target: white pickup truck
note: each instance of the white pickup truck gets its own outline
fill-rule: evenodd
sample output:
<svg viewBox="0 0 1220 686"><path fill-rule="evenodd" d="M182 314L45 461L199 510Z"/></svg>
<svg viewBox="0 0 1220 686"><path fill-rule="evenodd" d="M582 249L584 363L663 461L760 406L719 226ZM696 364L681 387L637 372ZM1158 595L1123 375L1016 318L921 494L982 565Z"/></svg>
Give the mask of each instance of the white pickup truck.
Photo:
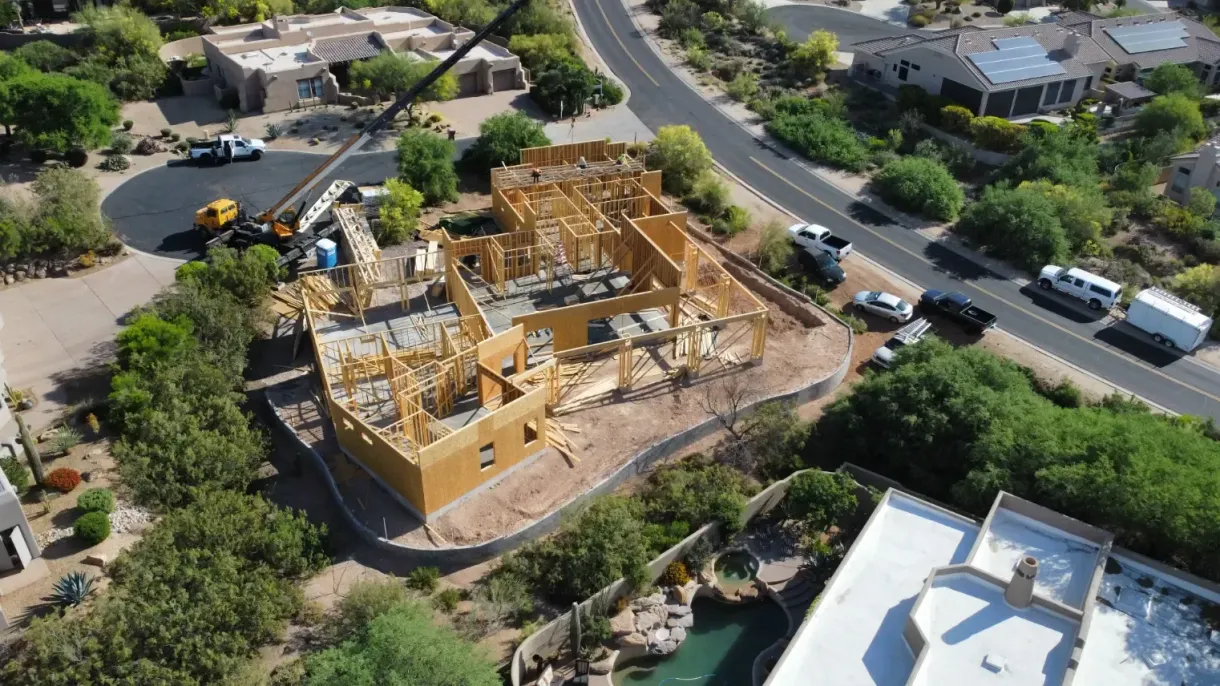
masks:
<svg viewBox="0 0 1220 686"><path fill-rule="evenodd" d="M788 231L793 241L801 248L813 255L824 251L836 260L840 261L852 251L853 247L850 242L834 235L828 228L815 224L800 223L789 227Z"/></svg>
<svg viewBox="0 0 1220 686"><path fill-rule="evenodd" d="M189 152L190 158L201 164L216 164L221 162L242 159L259 160L266 151L265 142L259 139L248 139L237 135L227 134L218 135L213 139L196 142L190 144Z"/></svg>

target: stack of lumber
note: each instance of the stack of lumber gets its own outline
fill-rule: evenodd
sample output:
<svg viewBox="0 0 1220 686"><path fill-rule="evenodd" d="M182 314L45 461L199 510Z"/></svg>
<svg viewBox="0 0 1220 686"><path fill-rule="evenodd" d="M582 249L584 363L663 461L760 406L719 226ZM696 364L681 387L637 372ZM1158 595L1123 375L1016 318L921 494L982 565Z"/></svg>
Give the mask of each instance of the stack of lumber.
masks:
<svg viewBox="0 0 1220 686"><path fill-rule="evenodd" d="M302 276L299 282L302 299L309 298L314 305L323 306L329 309L333 309L343 304L340 294L334 291L334 285L328 277L312 274Z"/></svg>
<svg viewBox="0 0 1220 686"><path fill-rule="evenodd" d="M552 418L547 418L547 442L564 456L572 466L580 462L580 458L575 454L574 447L565 433L565 429L579 434L580 430L575 424L564 423Z"/></svg>

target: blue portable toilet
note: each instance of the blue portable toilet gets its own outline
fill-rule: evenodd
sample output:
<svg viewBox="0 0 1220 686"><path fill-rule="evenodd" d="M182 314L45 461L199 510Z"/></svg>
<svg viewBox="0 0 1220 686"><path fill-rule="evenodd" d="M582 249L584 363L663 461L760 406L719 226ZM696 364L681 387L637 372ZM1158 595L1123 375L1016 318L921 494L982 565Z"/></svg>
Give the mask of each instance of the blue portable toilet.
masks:
<svg viewBox="0 0 1220 686"><path fill-rule="evenodd" d="M323 238L316 243L316 256L317 268L322 269L327 269L336 267L338 263L337 243L329 239Z"/></svg>

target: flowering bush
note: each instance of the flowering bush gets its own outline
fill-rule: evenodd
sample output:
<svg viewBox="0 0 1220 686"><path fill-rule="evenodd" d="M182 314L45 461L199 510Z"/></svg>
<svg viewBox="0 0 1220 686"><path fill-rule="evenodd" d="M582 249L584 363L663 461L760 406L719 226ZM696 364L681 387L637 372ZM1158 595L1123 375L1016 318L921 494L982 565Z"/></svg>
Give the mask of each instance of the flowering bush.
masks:
<svg viewBox="0 0 1220 686"><path fill-rule="evenodd" d="M682 586L689 582L691 578L685 564L681 561L674 561L667 566L665 571L659 579L659 585L666 586Z"/></svg>
<svg viewBox="0 0 1220 686"><path fill-rule="evenodd" d="M45 478L45 486L67 493L71 491L78 486L81 480L79 472L73 469L67 468L58 468L47 474Z"/></svg>

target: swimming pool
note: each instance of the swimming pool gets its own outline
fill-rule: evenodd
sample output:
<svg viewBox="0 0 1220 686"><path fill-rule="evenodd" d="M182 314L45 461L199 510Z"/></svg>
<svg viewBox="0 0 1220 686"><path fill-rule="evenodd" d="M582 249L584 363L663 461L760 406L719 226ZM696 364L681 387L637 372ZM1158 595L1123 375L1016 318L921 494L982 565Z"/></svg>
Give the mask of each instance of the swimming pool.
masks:
<svg viewBox="0 0 1220 686"><path fill-rule="evenodd" d="M613 679L615 686L656 686L667 679L675 679L666 686L747 686L752 683L752 666L756 656L784 635L788 628L787 613L775 602L767 598L743 605L729 605L705 598L694 601L692 608L695 620L684 644L670 656L644 656L615 665Z"/></svg>

